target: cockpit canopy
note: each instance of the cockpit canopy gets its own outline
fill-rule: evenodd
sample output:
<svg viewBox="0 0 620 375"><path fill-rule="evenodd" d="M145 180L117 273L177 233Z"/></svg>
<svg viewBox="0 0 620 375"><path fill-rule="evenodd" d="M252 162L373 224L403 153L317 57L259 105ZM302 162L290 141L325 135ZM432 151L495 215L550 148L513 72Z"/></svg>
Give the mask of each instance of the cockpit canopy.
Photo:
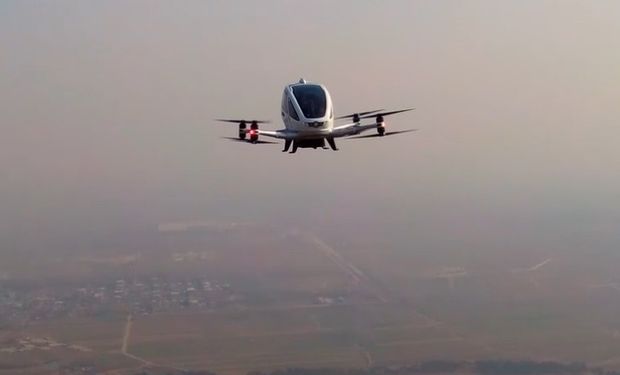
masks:
<svg viewBox="0 0 620 375"><path fill-rule="evenodd" d="M327 97L325 91L321 86L313 84L301 84L292 86L293 94L303 113L304 117L309 118L321 118L326 115L327 105Z"/></svg>

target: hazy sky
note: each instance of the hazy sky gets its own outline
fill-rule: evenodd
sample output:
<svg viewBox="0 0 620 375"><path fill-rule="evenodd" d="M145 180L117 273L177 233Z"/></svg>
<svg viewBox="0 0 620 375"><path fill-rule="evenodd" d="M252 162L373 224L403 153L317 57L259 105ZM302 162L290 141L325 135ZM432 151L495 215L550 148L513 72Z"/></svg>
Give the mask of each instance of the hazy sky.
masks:
<svg viewBox="0 0 620 375"><path fill-rule="evenodd" d="M233 220L262 220L271 223L312 223L353 228L378 224L406 230L402 239L414 241L417 227L442 233L491 233L497 223L534 226L561 232L584 226L616 234L620 214L620 1L605 1L135 1L2 1L0 10L0 252L46 247L50 240L104 238L125 230L155 229L158 222L195 219ZM279 101L284 85L301 77L326 84L330 91L338 114L381 108L417 107L416 111L389 118L388 127L416 127L419 132L386 139L340 141L341 152L302 150L293 156L280 153L280 145L258 147L228 142L219 137L236 135L236 127L211 121L218 117L252 117L275 120L271 126L279 129Z"/></svg>

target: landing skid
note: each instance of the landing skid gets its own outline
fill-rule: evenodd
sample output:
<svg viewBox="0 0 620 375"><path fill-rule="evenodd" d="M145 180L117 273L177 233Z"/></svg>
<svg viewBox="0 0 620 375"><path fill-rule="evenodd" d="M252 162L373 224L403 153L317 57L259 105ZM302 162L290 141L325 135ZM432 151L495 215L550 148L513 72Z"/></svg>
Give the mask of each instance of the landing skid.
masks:
<svg viewBox="0 0 620 375"><path fill-rule="evenodd" d="M335 143L335 142L334 138L330 137L325 139L327 140L327 141L332 150L337 151L338 149Z"/></svg>
<svg viewBox="0 0 620 375"><path fill-rule="evenodd" d="M292 141L291 139L286 139L285 141L284 150L283 148L282 152L287 152L289 149L291 145Z"/></svg>

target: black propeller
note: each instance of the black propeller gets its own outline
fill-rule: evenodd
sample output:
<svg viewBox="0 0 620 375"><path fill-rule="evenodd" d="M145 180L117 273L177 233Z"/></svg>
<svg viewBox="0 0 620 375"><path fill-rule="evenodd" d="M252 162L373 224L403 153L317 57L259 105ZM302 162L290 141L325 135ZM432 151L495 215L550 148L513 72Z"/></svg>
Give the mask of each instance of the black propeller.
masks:
<svg viewBox="0 0 620 375"><path fill-rule="evenodd" d="M398 110L387 112L376 113L365 115L363 115L359 118L369 118L383 116L387 116L399 113L410 111L414 110L416 108L410 108L408 109Z"/></svg>
<svg viewBox="0 0 620 375"><path fill-rule="evenodd" d="M270 121L258 120L246 120L240 119L242 120L226 119L215 119L215 121L225 122L232 123L240 124L241 123L250 123L263 124L270 123Z"/></svg>
<svg viewBox="0 0 620 375"><path fill-rule="evenodd" d="M382 134L376 134L378 133L368 135L358 136L346 138L347 139L361 139L368 138L381 137L385 136L394 135L411 132L419 130L417 129L408 129L406 130L396 131L386 132Z"/></svg>
<svg viewBox="0 0 620 375"><path fill-rule="evenodd" d="M222 137L223 139L227 139L232 141L249 143L262 144L277 144L277 142L266 141L258 140L253 141L253 142L249 140L232 137Z"/></svg>
<svg viewBox="0 0 620 375"><path fill-rule="evenodd" d="M378 112L383 110L384 109L380 109L378 110L368 111L364 112L356 113L348 115L336 117L336 119L354 118L354 117L358 116L358 117Z"/></svg>

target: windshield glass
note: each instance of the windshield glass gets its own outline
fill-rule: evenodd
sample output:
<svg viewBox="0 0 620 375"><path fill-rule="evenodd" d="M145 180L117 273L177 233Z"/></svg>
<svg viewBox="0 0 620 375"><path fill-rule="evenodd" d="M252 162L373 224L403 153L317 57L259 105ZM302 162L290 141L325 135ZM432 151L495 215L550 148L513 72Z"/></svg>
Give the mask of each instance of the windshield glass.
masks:
<svg viewBox="0 0 620 375"><path fill-rule="evenodd" d="M324 91L320 85L299 85L292 87L293 93L303 113L306 118L317 118L325 116L326 110L326 96Z"/></svg>

